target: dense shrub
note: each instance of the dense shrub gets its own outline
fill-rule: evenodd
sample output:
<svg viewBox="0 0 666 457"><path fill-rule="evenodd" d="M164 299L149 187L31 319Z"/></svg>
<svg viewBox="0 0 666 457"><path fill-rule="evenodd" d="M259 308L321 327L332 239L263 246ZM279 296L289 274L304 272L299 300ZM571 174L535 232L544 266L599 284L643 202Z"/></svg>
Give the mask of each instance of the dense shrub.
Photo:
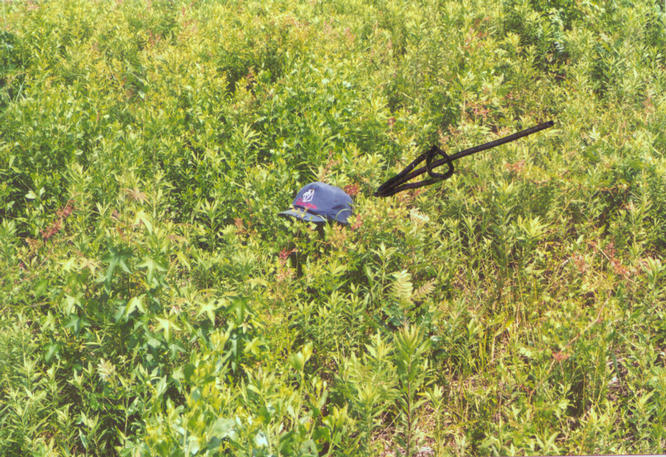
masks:
<svg viewBox="0 0 666 457"><path fill-rule="evenodd" d="M420 455L651 453L665 448L664 347L666 213L664 9L654 2L436 1L239 2L167 0L102 2L58 0L46 2L0 1L0 312L0 455L124 455L129 456ZM455 176L444 183L382 199L371 196L375 188L434 142L453 152L548 119L556 120L555 128L459 162ZM316 179L346 188L354 196L355 212L349 227L316 227L277 217L301 186Z"/></svg>

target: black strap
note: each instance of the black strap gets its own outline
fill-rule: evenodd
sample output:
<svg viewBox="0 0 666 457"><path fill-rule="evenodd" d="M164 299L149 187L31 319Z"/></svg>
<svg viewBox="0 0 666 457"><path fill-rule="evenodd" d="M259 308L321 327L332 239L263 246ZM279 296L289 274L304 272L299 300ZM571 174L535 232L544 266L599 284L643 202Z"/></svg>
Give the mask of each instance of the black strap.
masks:
<svg viewBox="0 0 666 457"><path fill-rule="evenodd" d="M453 161L463 157L507 143L550 127L554 125L553 121L549 121L505 137L480 145L469 148L449 156L437 146L433 146L430 150L420 155L399 173L382 184L373 195L381 197L385 197L393 195L404 190L412 189L428 185L438 181L446 180L454 173ZM406 182L422 174L427 171L431 179L410 183ZM445 163L448 165L448 170L444 173L436 173L433 169ZM423 160L427 161L425 167L414 169ZM438 160L434 160L436 155L440 155L444 158Z"/></svg>

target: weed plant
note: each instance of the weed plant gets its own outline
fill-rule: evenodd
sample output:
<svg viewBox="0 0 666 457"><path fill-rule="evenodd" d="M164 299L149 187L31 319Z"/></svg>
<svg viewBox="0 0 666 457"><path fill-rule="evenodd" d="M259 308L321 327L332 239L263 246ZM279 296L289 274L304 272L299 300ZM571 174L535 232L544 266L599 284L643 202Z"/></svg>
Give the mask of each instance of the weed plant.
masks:
<svg viewBox="0 0 666 457"><path fill-rule="evenodd" d="M398 456L653 453L666 449L666 102L666 13L663 2L382 0L378 1L54 0L0 1L0 327L0 456ZM381 200L370 196L377 187L433 143L452 153L551 118L554 128L460 161L456 173L446 182ZM356 202L350 226L315 226L277 217L301 186L317 179L345 188Z"/></svg>

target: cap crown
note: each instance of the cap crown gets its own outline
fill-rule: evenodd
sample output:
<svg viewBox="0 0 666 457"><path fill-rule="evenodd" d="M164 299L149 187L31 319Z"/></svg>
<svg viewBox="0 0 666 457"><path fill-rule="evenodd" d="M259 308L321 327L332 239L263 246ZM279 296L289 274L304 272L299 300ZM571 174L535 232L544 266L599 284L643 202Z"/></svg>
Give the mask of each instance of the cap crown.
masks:
<svg viewBox="0 0 666 457"><path fill-rule="evenodd" d="M317 215L346 224L348 218L352 213L352 206L353 202L350 196L345 193L342 189L331 185L320 182L313 182L300 189L295 198L292 204L295 208L303 209L310 213Z"/></svg>

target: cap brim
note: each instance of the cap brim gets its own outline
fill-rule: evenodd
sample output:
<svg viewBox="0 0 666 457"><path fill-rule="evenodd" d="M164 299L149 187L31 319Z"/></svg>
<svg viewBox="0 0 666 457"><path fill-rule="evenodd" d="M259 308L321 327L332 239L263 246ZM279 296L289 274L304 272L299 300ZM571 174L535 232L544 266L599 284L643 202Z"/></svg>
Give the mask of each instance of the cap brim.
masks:
<svg viewBox="0 0 666 457"><path fill-rule="evenodd" d="M289 210L278 213L281 216L292 217L309 222L322 223L329 222L326 218L301 210Z"/></svg>
<svg viewBox="0 0 666 457"><path fill-rule="evenodd" d="M352 214L351 210L345 209L344 209L337 213L337 214L334 219L335 220L341 224L345 225L349 225L348 219Z"/></svg>

